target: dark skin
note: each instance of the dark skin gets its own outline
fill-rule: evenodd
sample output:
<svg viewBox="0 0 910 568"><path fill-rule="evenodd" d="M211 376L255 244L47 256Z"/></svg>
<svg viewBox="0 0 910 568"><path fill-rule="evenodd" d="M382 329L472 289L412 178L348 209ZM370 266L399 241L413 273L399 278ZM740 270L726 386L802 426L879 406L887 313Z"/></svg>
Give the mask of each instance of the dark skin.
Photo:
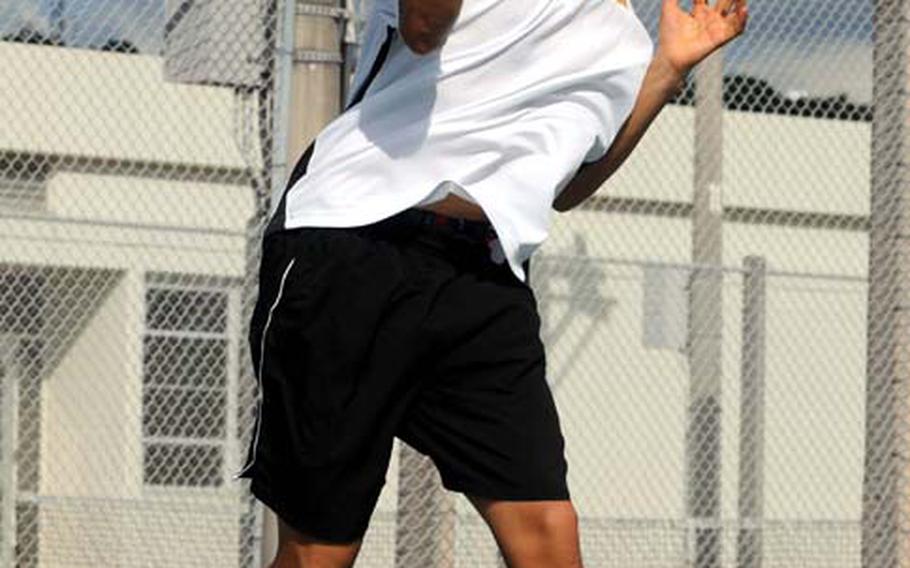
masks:
<svg viewBox="0 0 910 568"><path fill-rule="evenodd" d="M425 55L441 47L444 43L461 10L462 0L399 0L399 32L406 45L416 54Z"/></svg>

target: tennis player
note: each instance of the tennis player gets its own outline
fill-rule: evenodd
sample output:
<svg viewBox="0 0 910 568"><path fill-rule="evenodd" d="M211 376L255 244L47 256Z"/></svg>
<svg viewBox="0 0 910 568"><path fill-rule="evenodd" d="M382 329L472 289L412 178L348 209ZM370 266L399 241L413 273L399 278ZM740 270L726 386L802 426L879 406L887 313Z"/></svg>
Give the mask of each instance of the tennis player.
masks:
<svg viewBox="0 0 910 568"><path fill-rule="evenodd" d="M567 486L563 435L546 377L536 300L529 282L530 256L546 237L553 210L569 211L595 192L625 160L664 105L679 91L690 68L744 31L747 18L746 0L696 0L690 12L673 0L663 0L657 49L625 0L374 0L350 97L344 112L321 131L297 164L263 234L258 298L248 335L259 389L255 428L245 463L236 476L251 479L251 492L279 516L279 550L273 568L352 566L384 482L395 436L432 458L447 489L465 494L488 523L510 568L566 568L582 566L576 514Z"/></svg>

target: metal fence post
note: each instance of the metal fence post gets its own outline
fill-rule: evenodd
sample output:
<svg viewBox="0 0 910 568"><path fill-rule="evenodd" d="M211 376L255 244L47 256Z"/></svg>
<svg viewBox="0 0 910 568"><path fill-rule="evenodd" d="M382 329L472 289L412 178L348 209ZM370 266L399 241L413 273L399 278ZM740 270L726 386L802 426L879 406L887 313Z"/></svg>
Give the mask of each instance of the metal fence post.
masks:
<svg viewBox="0 0 910 568"><path fill-rule="evenodd" d="M16 477L16 462L19 396L18 363L16 353L17 337L13 334L0 334L0 507L0 566L15 566L15 550L17 538L16 521L17 486Z"/></svg>
<svg viewBox="0 0 910 568"><path fill-rule="evenodd" d="M872 130L871 228L870 233L867 348L866 431L863 498L862 565L866 567L910 567L910 540L907 533L910 501L906 486L908 471L908 381L910 377L910 252L910 200L910 157L910 131L908 107L910 34L907 28L910 21L910 0L875 0L874 107Z"/></svg>
<svg viewBox="0 0 910 568"><path fill-rule="evenodd" d="M723 273L721 269L723 248L721 191L723 136L723 53L718 51L696 69L695 170L692 222L692 259L696 267L693 271L690 289L689 352L690 392L686 438L687 492L686 514L694 523L694 566L698 568L712 568L720 565L721 555L720 530L718 526L720 511L720 398L722 374L722 297Z"/></svg>
<svg viewBox="0 0 910 568"><path fill-rule="evenodd" d="M308 141L317 135L319 130L337 114L340 106L340 66L342 62L339 23L344 20L346 11L338 6L338 0L315 0L308 2L297 0L283 0L281 16L275 20L278 32L275 44L276 52L273 91L273 122L270 149L267 187L271 198L263 192L257 204L256 218L251 222L248 261L249 281L253 281L259 257L259 242L262 226L277 203L286 182L288 170L287 165L299 157ZM276 555L278 543L277 519L272 511L263 508L260 548L261 560L264 566ZM248 291L248 306L252 308L253 292ZM248 323L250 313L245 318Z"/></svg>
<svg viewBox="0 0 910 568"><path fill-rule="evenodd" d="M763 257L749 256L744 261L741 373L740 439L738 512L741 525L737 538L737 568L760 568L762 564L762 536L764 481L764 412L766 316L766 263Z"/></svg>
<svg viewBox="0 0 910 568"><path fill-rule="evenodd" d="M269 120L262 120L259 134L262 145L264 165L263 174L254 191L255 202L253 216L246 225L246 273L242 294L242 338L247 337L258 288L257 276L260 259L260 246L261 231L268 217L274 195L284 180L286 169L286 151L288 139L287 117L289 113L290 83L292 70L290 53L293 42L295 0L273 0L267 22L265 49L272 51L263 57L273 63L268 83L262 86L263 94L259 100L267 102ZM259 543L252 559L252 564L266 566L276 554L278 542L277 519L272 511L263 506L253 515L251 531L258 531ZM254 382L251 356L248 343L241 338L240 344L242 370L241 375L249 382Z"/></svg>

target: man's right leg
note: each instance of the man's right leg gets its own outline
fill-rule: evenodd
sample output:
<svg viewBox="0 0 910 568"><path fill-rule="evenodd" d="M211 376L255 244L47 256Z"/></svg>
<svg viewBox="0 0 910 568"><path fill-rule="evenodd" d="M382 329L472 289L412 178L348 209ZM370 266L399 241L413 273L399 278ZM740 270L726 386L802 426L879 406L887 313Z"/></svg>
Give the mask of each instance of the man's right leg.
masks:
<svg viewBox="0 0 910 568"><path fill-rule="evenodd" d="M488 523L511 568L581 568L577 520L567 486L567 467L557 409L546 378L546 360L536 299L530 285L518 281L506 264L493 264L486 244L469 248L448 240L437 248L452 252L444 258L457 272L440 294L427 317L437 332L433 359L421 372L428 378L395 434L415 449L433 458L446 488L467 495Z"/></svg>
<svg viewBox="0 0 910 568"><path fill-rule="evenodd" d="M357 540L350 543L337 543L322 541L308 536L292 528L278 517L279 531L279 541L277 555L268 568L348 568L352 566L362 544L362 540Z"/></svg>

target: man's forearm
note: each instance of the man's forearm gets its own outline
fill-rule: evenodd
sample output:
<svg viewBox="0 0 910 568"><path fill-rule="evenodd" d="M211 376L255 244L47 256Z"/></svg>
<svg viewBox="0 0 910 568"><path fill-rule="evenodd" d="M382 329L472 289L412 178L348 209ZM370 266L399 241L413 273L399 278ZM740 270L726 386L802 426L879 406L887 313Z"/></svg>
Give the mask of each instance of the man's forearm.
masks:
<svg viewBox="0 0 910 568"><path fill-rule="evenodd" d="M557 211L567 211L577 206L591 195L624 163L654 120L666 104L676 95L683 86L685 73L678 70L666 61L658 51L648 68L635 104L627 120L618 133L605 156L598 160L583 165L554 201L553 206Z"/></svg>

